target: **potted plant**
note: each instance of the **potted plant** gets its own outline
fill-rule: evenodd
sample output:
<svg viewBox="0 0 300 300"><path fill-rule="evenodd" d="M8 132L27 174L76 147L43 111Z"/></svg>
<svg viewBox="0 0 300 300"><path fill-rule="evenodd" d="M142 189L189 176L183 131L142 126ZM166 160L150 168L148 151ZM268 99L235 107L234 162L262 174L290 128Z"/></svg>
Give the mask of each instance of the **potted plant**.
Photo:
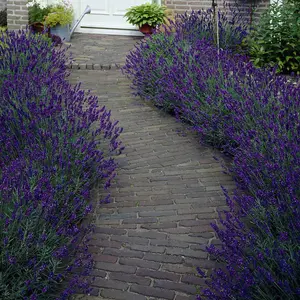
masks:
<svg viewBox="0 0 300 300"><path fill-rule="evenodd" d="M151 34L156 26L161 24L164 23L166 15L165 16L166 7L153 3L148 3L137 6L134 6L128 9L124 17L126 17L128 22L133 25L137 25L142 33L147 34Z"/></svg>
<svg viewBox="0 0 300 300"><path fill-rule="evenodd" d="M43 23L46 16L50 13L51 7L50 5L46 5L42 0L32 0L27 3L29 18L29 25L33 32L36 33L43 32L44 30L44 23Z"/></svg>
<svg viewBox="0 0 300 300"><path fill-rule="evenodd" d="M55 35L60 37L62 39L60 40L70 41L70 25L72 24L74 17L74 13L73 8L71 4L68 0L63 0L58 4L54 5L50 10L50 12L45 18L45 23L49 28L50 26L50 31L51 35Z"/></svg>

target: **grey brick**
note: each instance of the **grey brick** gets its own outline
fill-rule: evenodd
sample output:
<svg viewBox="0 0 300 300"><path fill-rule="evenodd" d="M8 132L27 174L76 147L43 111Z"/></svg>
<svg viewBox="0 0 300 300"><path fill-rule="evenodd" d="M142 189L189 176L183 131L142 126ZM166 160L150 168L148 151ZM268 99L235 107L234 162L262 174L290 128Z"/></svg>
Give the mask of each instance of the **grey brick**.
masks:
<svg viewBox="0 0 300 300"><path fill-rule="evenodd" d="M109 279L116 280L120 281L127 282L135 283L141 285L149 286L151 282L152 281L148 278L143 277L129 274L121 273L111 272L109 276ZM137 275L139 275L138 273Z"/></svg>
<svg viewBox="0 0 300 300"><path fill-rule="evenodd" d="M166 239L168 240L150 240L150 244L156 246L161 246L174 247L187 248L189 247L189 243L183 242L182 241L170 240Z"/></svg>
<svg viewBox="0 0 300 300"><path fill-rule="evenodd" d="M153 286L174 291L177 291L195 295L197 292L196 287L192 285L182 283L166 281L167 280L155 280Z"/></svg>
<svg viewBox="0 0 300 300"><path fill-rule="evenodd" d="M196 270L195 272L196 268L195 267L187 266L180 264L165 264L164 262L161 269L164 270L171 272L185 274L195 274Z"/></svg>
<svg viewBox="0 0 300 300"><path fill-rule="evenodd" d="M120 257L125 257L138 258L142 258L144 254L138 251L134 251L125 249L115 249L105 248L103 252L103 254L105 254Z"/></svg>
<svg viewBox="0 0 300 300"><path fill-rule="evenodd" d="M146 297L138 294L127 292L117 290L109 289L103 289L101 292L101 296L107 298L117 300L147 300Z"/></svg>
<svg viewBox="0 0 300 300"><path fill-rule="evenodd" d="M189 284L197 285L202 286L206 285L205 284L205 279L201 278L197 276L189 275L184 275L181 280L181 282Z"/></svg>
<svg viewBox="0 0 300 300"><path fill-rule="evenodd" d="M145 277L149 277L153 278L162 279L173 281L179 281L180 277L180 276L170 272L164 272L155 270L147 269L138 269L137 271L137 275Z"/></svg>
<svg viewBox="0 0 300 300"><path fill-rule="evenodd" d="M128 236L131 237L139 237L153 239L166 239L167 235L166 234L153 231L128 231Z"/></svg>
<svg viewBox="0 0 300 300"><path fill-rule="evenodd" d="M102 262L115 263L117 261L117 257L113 256L100 254L95 254L97 255L93 255L93 260L97 262Z"/></svg>
<svg viewBox="0 0 300 300"><path fill-rule="evenodd" d="M122 243L116 241L100 240L94 240L93 243L93 245L100 247L116 248L119 249L122 247Z"/></svg>
<svg viewBox="0 0 300 300"><path fill-rule="evenodd" d="M96 232L94 233L102 233L110 235L110 234L115 235L122 235L126 234L126 230L122 229L115 228L103 227L95 227L94 231Z"/></svg>
<svg viewBox="0 0 300 300"><path fill-rule="evenodd" d="M141 218L127 219L123 220L123 224L139 224L156 223L157 221L157 219L155 218L150 218L150 217L148 218L144 217L146 218Z"/></svg>
<svg viewBox="0 0 300 300"><path fill-rule="evenodd" d="M100 262L96 262L95 265L96 268L102 270L118 272L121 272L133 274L136 272L136 267L132 266L126 266L117 264L109 263Z"/></svg>
<svg viewBox="0 0 300 300"><path fill-rule="evenodd" d="M167 248L166 250L166 254L173 255L180 255L184 257L201 258L207 258L207 252L201 251L196 251L188 249L180 248Z"/></svg>
<svg viewBox="0 0 300 300"><path fill-rule="evenodd" d="M120 242L130 244L144 245L148 245L149 244L149 240L145 238L136 237L118 236L113 236L112 235L111 240Z"/></svg>
<svg viewBox="0 0 300 300"><path fill-rule="evenodd" d="M78 69L83 70L87 69L86 66L86 64L85 63L82 63L78 64Z"/></svg>
<svg viewBox="0 0 300 300"><path fill-rule="evenodd" d="M119 261L120 264L125 265L137 266L137 267L153 269L158 270L161 264L153 261L149 261L141 259L122 258Z"/></svg>
<svg viewBox="0 0 300 300"><path fill-rule="evenodd" d="M173 210L169 211L163 210L165 211L161 211L139 212L139 216L144 217L154 217L171 216L176 215L176 211ZM158 209L159 211L159 208Z"/></svg>
<svg viewBox="0 0 300 300"><path fill-rule="evenodd" d="M146 296L155 297L161 299L161 298L165 299L169 299L171 300L174 298L175 294L175 292L174 291L166 290L158 288L141 286L135 284L131 286L130 291L138 293Z"/></svg>
<svg viewBox="0 0 300 300"><path fill-rule="evenodd" d="M106 277L106 273L107 274L105 271L97 270L99 269L94 269L92 270L90 275L93 276L98 277L102 277L102 278Z"/></svg>
<svg viewBox="0 0 300 300"><path fill-rule="evenodd" d="M141 228L146 229L157 229L172 228L176 228L177 226L178 225L174 222L170 222L164 223L157 222L159 223L151 224L145 224L141 225Z"/></svg>
<svg viewBox="0 0 300 300"><path fill-rule="evenodd" d="M196 219L197 215L195 214L191 214L193 215L178 215L170 216L160 217L159 220L161 222L175 222L185 220L191 220Z"/></svg>
<svg viewBox="0 0 300 300"><path fill-rule="evenodd" d="M210 225L210 223L215 223L215 221L199 220L183 220L179 222L179 226L190 227L198 226L201 227L203 225Z"/></svg>
<svg viewBox="0 0 300 300"><path fill-rule="evenodd" d="M130 244L128 247L133 250L141 251L144 252L159 253L163 253L165 251L165 247L153 246L146 245L148 246L140 245L138 245Z"/></svg>
<svg viewBox="0 0 300 300"><path fill-rule="evenodd" d="M109 279L96 278L93 282L93 286L95 286L101 288L111 288L120 290L124 290L123 291L128 289L128 284L127 284L123 282L118 281L114 281L110 279L108 280Z"/></svg>
<svg viewBox="0 0 300 300"><path fill-rule="evenodd" d="M207 239L200 238L188 236L189 235L177 234L169 234L168 237L171 240L180 241L189 243L193 243L200 244L198 243L204 244L208 242Z"/></svg>
<svg viewBox="0 0 300 300"><path fill-rule="evenodd" d="M179 256L163 255L148 253L146 253L144 257L145 260L161 262L168 263L181 263L183 261L182 257Z"/></svg>
<svg viewBox="0 0 300 300"><path fill-rule="evenodd" d="M96 64L98 63L94 64L93 65L93 69L96 70L100 70L101 68L100 64Z"/></svg>

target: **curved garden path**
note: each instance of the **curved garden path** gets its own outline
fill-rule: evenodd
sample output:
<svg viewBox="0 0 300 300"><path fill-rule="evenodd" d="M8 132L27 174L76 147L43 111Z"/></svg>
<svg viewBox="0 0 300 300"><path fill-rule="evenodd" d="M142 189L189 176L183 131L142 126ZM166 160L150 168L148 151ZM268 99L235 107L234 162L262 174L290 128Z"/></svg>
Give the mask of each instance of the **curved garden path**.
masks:
<svg viewBox="0 0 300 300"><path fill-rule="evenodd" d="M118 174L110 190L112 200L111 204L104 204L95 211L96 229L91 242L91 248L96 262L93 274L95 278L91 295L83 299L115 299L138 300L162 299L179 300L195 299L197 292L196 286L203 286L203 280L196 276L195 265L209 270L213 265L204 250L207 245L218 242L209 224L217 220L217 210L226 204L220 185L230 188L234 185L229 176L224 174L220 163L215 160L212 156L221 156L210 148L200 145L198 137L187 130L187 126L180 124L172 117L158 110L150 104L131 96L130 91L130 82L116 69L100 70L96 67L87 67L80 70L72 70L71 82L82 82L83 89L89 89L98 96L101 103L111 109L113 118L118 119L124 130L121 138L127 148L118 159L119 165ZM137 41L131 38L102 37L113 45L116 41L133 45ZM81 42L76 45L76 35L74 45L77 51L86 35L77 35ZM96 65L101 65L100 61L92 61ZM101 36L94 37L100 43ZM97 196L101 199L100 191ZM119 57L123 57L119 52Z"/></svg>

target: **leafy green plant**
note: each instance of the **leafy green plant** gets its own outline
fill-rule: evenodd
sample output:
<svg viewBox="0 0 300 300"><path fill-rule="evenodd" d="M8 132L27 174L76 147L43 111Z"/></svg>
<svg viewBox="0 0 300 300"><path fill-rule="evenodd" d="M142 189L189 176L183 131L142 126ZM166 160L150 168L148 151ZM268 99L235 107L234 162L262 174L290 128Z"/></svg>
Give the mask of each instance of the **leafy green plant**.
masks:
<svg viewBox="0 0 300 300"><path fill-rule="evenodd" d="M27 8L28 6L29 22L31 24L37 22L44 22L45 17L49 14L51 9L51 5L46 5L42 2L38 0L34 0L29 2L28 1Z"/></svg>
<svg viewBox="0 0 300 300"><path fill-rule="evenodd" d="M130 24L139 26L140 27L145 24L147 24L153 27L157 25L162 24L165 22L166 14L166 8L165 6L161 6L157 4L146 3L138 6L134 6L128 9L125 15L125 16Z"/></svg>
<svg viewBox="0 0 300 300"><path fill-rule="evenodd" d="M57 26L55 25L60 25L64 26L72 23L74 15L72 7L67 7L63 5L59 4L51 8L50 12L46 18L45 17L45 22L47 26L52 27Z"/></svg>
<svg viewBox="0 0 300 300"><path fill-rule="evenodd" d="M248 45L251 58L256 66L261 67L269 65L278 67L278 72L287 73L293 72L300 75L300 3L296 1L287 1L289 2L271 4L269 10L264 13L261 18L260 21L253 29L247 40Z"/></svg>

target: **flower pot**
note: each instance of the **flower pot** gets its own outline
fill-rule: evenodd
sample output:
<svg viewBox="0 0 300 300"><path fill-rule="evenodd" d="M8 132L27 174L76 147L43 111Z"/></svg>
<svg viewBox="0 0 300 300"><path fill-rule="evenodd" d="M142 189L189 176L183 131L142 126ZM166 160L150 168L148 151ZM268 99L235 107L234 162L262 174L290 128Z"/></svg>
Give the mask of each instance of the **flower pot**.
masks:
<svg viewBox="0 0 300 300"><path fill-rule="evenodd" d="M30 27L33 33L41 33L43 32L45 28L43 23L39 22L35 22L35 23L30 24Z"/></svg>
<svg viewBox="0 0 300 300"><path fill-rule="evenodd" d="M50 31L51 35L59 36L62 41L69 42L70 40L70 26L69 24L64 26L58 25L55 26L50 28Z"/></svg>
<svg viewBox="0 0 300 300"><path fill-rule="evenodd" d="M153 27L147 24L145 24L140 27L139 28L140 31L144 34L152 34L152 33L155 28L156 27Z"/></svg>

